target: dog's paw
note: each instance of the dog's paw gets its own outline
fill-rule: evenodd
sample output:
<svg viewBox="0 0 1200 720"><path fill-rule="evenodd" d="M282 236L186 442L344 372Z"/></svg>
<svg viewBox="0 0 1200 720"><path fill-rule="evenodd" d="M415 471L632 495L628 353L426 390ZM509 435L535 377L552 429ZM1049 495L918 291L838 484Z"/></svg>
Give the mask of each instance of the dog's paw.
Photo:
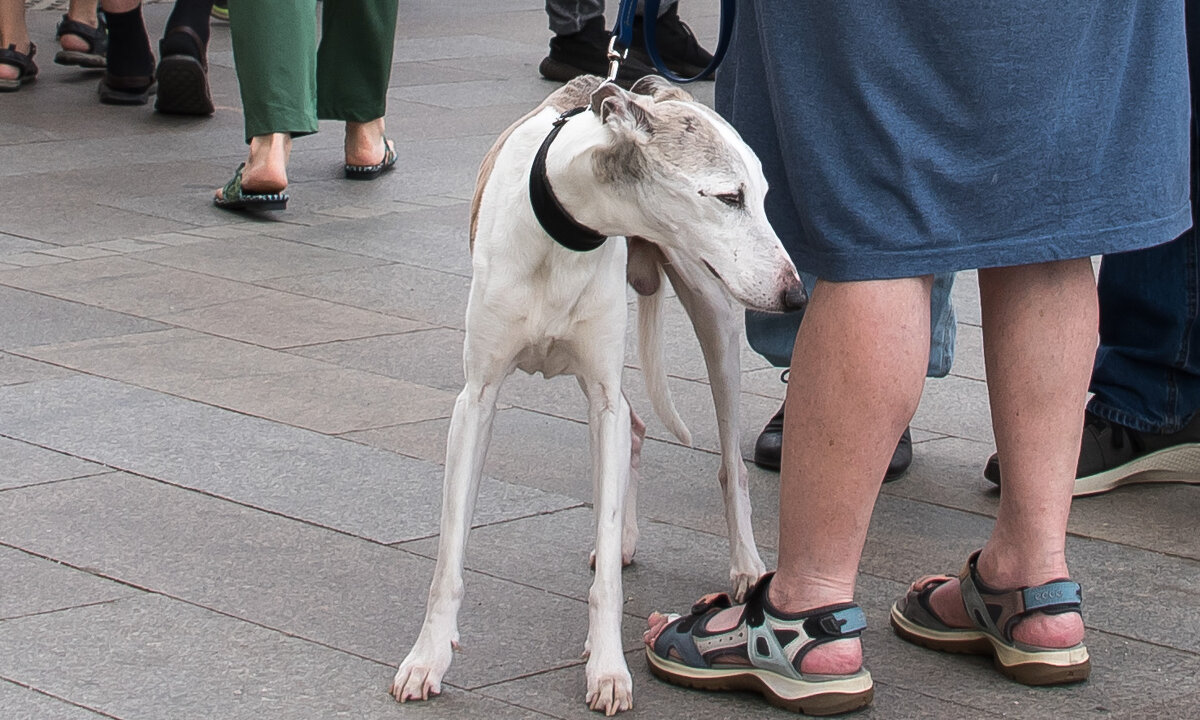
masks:
<svg viewBox="0 0 1200 720"><path fill-rule="evenodd" d="M433 653L434 656L427 656L420 653L414 648L400 665L389 690L394 699L401 703L411 700L426 700L441 693L441 681L450 664L451 656L450 648L448 644L444 653Z"/></svg>
<svg viewBox="0 0 1200 720"><path fill-rule="evenodd" d="M736 567L731 567L730 574L731 593L735 602L739 603L743 602L748 592L766 571L765 566L759 561L756 566L752 565L744 570Z"/></svg>
<svg viewBox="0 0 1200 720"><path fill-rule="evenodd" d="M593 672L590 662L587 674L587 690L586 703L591 710L602 712L607 716L611 716L618 712L632 709L632 679L628 669L623 666L618 671L602 672Z"/></svg>

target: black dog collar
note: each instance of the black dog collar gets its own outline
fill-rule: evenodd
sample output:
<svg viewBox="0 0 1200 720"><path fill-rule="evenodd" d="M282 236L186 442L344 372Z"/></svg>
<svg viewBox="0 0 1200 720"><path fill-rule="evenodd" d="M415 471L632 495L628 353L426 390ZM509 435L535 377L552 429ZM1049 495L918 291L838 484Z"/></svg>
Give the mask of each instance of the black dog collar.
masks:
<svg viewBox="0 0 1200 720"><path fill-rule="evenodd" d="M553 192L546 175L546 157L550 146L567 120L588 108L578 107L562 113L555 121L553 128L544 140L535 156L530 172L529 195L534 214L545 231L557 242L568 249L582 252L598 249L608 237L577 222L562 206Z"/></svg>

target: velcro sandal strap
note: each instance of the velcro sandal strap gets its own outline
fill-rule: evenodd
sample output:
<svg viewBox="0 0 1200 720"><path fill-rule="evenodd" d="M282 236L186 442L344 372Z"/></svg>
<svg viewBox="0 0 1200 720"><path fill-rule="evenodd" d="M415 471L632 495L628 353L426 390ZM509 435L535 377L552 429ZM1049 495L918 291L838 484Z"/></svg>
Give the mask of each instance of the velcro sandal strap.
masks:
<svg viewBox="0 0 1200 720"><path fill-rule="evenodd" d="M1059 610L1073 610L1081 607L1082 599L1081 588L1079 584L1068 580L1061 580L1022 590L1025 612L1036 610L1044 611Z"/></svg>
<svg viewBox="0 0 1200 720"><path fill-rule="evenodd" d="M809 617L804 624L805 631L810 638L835 638L858 637L867 626L865 613L858 605L841 609Z"/></svg>

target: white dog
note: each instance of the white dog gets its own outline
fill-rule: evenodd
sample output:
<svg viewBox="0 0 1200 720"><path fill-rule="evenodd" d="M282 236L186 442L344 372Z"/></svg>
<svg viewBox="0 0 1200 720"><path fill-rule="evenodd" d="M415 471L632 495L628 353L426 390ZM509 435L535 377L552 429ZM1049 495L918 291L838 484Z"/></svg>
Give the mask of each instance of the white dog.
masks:
<svg viewBox="0 0 1200 720"><path fill-rule="evenodd" d="M470 222L474 272L467 311L464 362L466 384L456 401L449 431L439 549L424 622L414 648L400 665L390 691L399 702L438 694L458 639L457 616L462 602L464 553L500 386L512 371L575 374L589 401L596 537L586 645L587 705L609 715L632 707L632 683L621 645L622 565L632 561L637 535L634 500L640 445L646 431L622 393L626 322L625 279L639 292L639 342L648 391L657 414L685 444L691 440L670 399L660 351L661 274L666 273L693 322L708 366L721 434L722 480L731 546L731 582L739 599L764 571L752 534L745 468L738 446L740 311L729 295L748 307L770 311L797 309L807 300L800 279L764 214L766 184L758 160L726 121L679 89L653 77L641 80L631 93L588 76L563 87L501 135L481 166Z"/></svg>

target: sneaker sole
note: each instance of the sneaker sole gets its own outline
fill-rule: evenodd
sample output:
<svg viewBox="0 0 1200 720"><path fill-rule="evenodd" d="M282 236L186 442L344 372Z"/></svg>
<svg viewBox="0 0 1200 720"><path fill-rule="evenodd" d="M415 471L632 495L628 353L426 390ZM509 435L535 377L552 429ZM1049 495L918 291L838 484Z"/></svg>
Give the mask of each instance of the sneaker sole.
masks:
<svg viewBox="0 0 1200 720"><path fill-rule="evenodd" d="M1038 686L1076 683L1087 679L1090 674L1090 659L1086 646L1080 645L1072 648L1028 651L1006 644L987 633L971 629L943 631L925 627L908 620L894 603L890 615L890 622L897 635L908 642L927 648L944 652L964 654L992 655L995 666L1004 675L1021 684Z"/></svg>
<svg viewBox="0 0 1200 720"><path fill-rule="evenodd" d="M1163 449L1135 459L1127 463L1099 473L1079 478L1075 482L1073 496L1078 497L1104 493L1125 485L1162 482L1200 484L1200 442Z"/></svg>
<svg viewBox="0 0 1200 720"><path fill-rule="evenodd" d="M720 669L692 668L660 657L647 646L646 655L650 672L662 680L680 686L704 690L744 690L761 693L769 704L791 711L811 715L831 715L849 712L869 705L873 699L873 683L869 672L864 670L849 676L817 681L794 680L770 671L753 668L737 669Z"/></svg>

